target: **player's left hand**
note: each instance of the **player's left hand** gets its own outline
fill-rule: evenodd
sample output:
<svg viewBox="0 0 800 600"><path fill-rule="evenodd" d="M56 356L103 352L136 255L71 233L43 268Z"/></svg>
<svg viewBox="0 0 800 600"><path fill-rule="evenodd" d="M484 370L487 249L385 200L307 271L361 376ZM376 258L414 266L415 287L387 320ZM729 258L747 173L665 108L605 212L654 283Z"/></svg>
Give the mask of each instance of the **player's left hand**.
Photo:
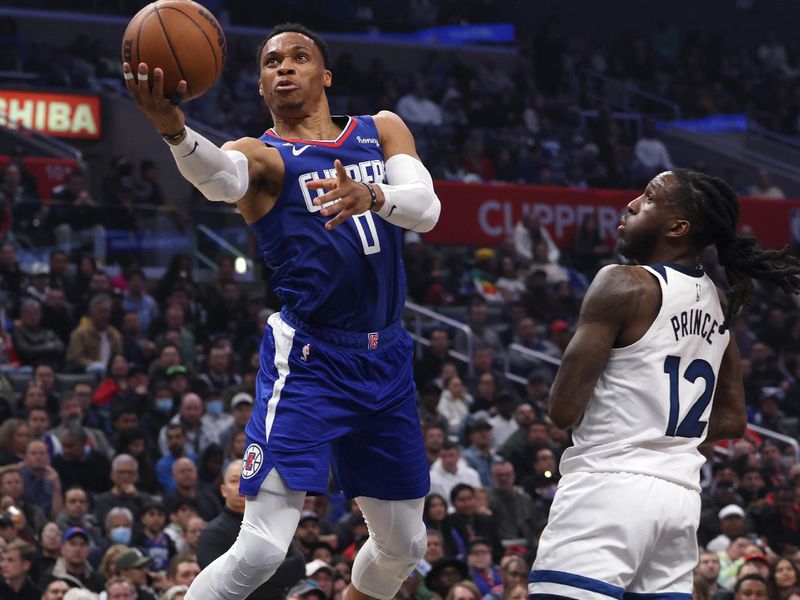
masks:
<svg viewBox="0 0 800 600"><path fill-rule="evenodd" d="M337 215L325 224L326 230L331 230L342 224L350 216L363 213L370 209L371 203L371 195L363 184L354 180L348 176L340 160L336 158L334 165L336 172L336 178L329 178L310 181L306 185L309 190L324 189L326 193L316 198L314 204L322 207L320 213L324 216ZM372 186L381 201L382 193L378 186Z"/></svg>

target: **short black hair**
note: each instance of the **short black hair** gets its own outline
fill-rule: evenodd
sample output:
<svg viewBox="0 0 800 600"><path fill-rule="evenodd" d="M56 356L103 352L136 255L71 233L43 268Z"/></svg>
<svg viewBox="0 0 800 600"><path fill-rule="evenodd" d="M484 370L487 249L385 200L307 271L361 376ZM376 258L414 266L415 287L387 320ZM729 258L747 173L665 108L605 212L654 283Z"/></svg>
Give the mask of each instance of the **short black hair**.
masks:
<svg viewBox="0 0 800 600"><path fill-rule="evenodd" d="M746 582L751 580L756 581L763 583L765 587L769 588L768 582L764 577L759 574L749 574L744 576L736 582L734 590L734 594L738 592L742 584Z"/></svg>
<svg viewBox="0 0 800 600"><path fill-rule="evenodd" d="M265 46L270 39L280 34L288 32L295 32L304 35L312 40L322 54L324 67L326 69L330 69L330 59L327 45L320 36L305 26L299 23L288 22L281 24L275 26L267 36L259 45L256 56L257 64L260 71L261 65L261 56Z"/></svg>

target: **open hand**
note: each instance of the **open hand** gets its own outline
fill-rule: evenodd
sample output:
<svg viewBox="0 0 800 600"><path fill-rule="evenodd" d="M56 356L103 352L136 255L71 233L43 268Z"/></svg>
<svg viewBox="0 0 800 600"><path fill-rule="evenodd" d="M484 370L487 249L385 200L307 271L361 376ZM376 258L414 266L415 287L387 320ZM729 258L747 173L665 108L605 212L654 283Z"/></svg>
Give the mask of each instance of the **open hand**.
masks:
<svg viewBox="0 0 800 600"><path fill-rule="evenodd" d="M329 178L310 181L306 185L308 189L313 190L323 189L328 191L314 200L314 204L322 207L320 213L324 216L337 215L325 224L326 229L331 230L338 226L351 216L363 213L371 208L371 195L365 184L357 182L348 176L340 160L336 158L334 165L336 172L336 178ZM382 192L378 186L372 186L378 196L379 202L382 198Z"/></svg>
<svg viewBox="0 0 800 600"><path fill-rule="evenodd" d="M138 107L143 111L161 134L173 134L179 132L184 126L184 116L178 105L187 90L187 84L185 80L181 80L171 98L164 98L164 74L162 69L157 67L150 74L147 63L139 63L135 74L131 65L125 61L123 65L123 74L126 85Z"/></svg>

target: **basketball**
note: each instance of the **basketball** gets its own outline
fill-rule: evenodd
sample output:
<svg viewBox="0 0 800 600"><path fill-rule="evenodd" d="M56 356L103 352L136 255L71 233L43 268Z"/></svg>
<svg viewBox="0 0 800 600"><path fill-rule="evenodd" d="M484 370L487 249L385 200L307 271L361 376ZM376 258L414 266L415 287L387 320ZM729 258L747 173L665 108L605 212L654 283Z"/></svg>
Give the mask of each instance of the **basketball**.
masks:
<svg viewBox="0 0 800 600"><path fill-rule="evenodd" d="M221 75L227 47L224 32L213 14L201 5L190 0L159 0L144 7L130 21L125 31L122 42L122 60L129 63L135 74L140 62L147 63L151 76L154 68L159 67L164 70L164 94L169 98L176 89L181 78L187 82L187 92L182 99L187 100L198 97L207 91Z"/></svg>

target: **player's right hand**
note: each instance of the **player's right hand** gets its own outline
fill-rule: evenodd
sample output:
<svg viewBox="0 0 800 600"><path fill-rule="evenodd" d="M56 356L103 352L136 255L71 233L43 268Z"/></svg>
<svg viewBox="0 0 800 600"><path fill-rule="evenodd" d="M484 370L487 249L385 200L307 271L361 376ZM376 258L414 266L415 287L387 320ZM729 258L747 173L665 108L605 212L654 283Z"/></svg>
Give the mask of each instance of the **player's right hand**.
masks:
<svg viewBox="0 0 800 600"><path fill-rule="evenodd" d="M153 124L160 134L174 134L182 130L185 124L185 118L178 104L187 90L187 84L184 79L178 83L176 91L171 98L164 98L164 74L162 68L156 67L150 75L147 63L140 63L135 74L130 64L126 62L123 65L123 74L126 86L131 93L135 102ZM152 76L152 87L150 80Z"/></svg>

